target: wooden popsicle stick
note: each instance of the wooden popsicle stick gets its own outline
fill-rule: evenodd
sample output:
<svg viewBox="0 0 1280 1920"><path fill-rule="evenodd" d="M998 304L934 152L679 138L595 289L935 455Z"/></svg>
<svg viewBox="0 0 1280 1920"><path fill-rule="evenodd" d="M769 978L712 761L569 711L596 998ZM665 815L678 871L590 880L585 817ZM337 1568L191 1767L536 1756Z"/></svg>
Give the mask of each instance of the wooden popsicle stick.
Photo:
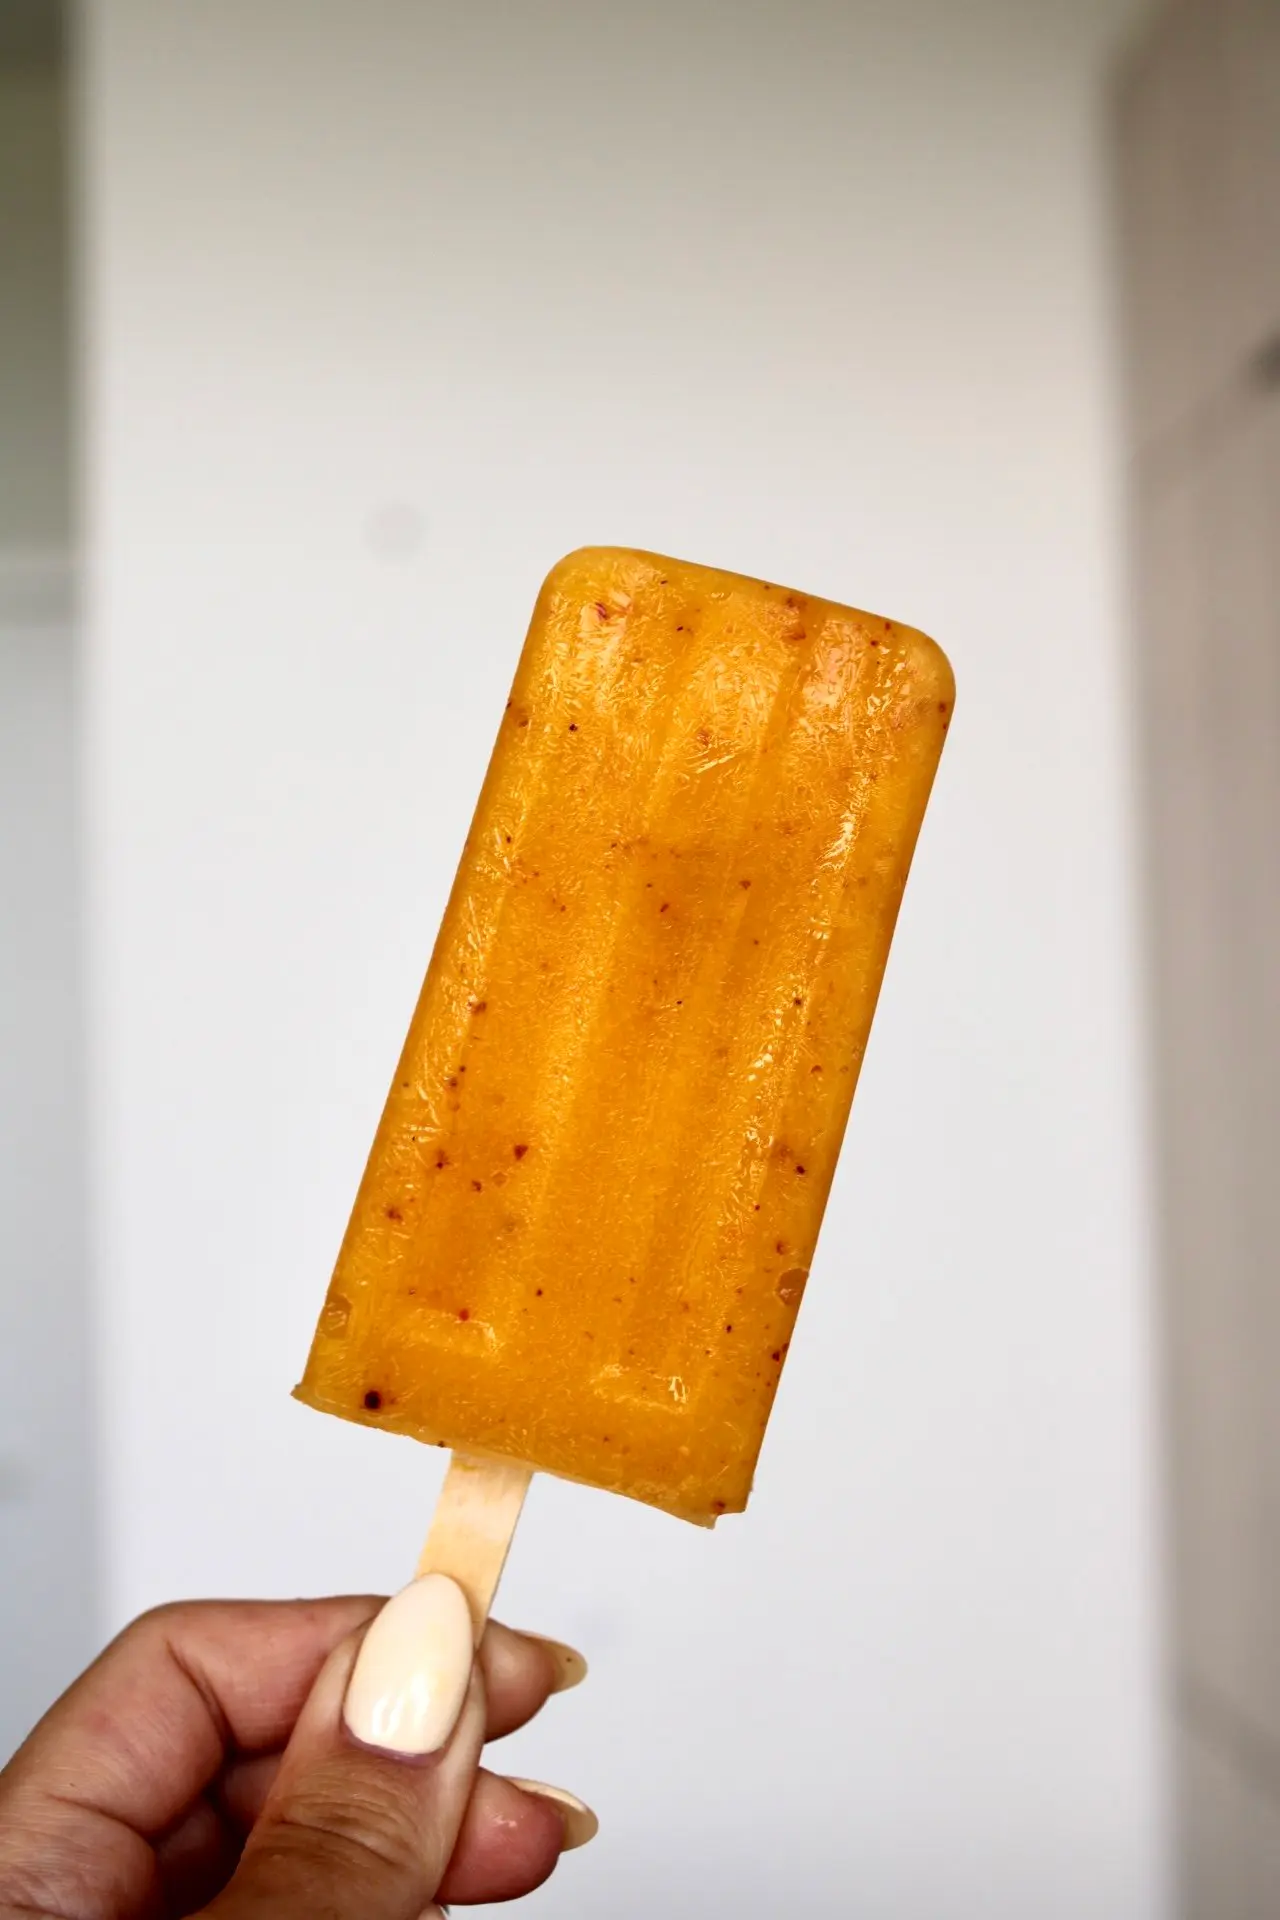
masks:
<svg viewBox="0 0 1280 1920"><path fill-rule="evenodd" d="M417 1578L430 1573L445 1573L461 1586L470 1607L477 1645L481 1639L534 1470L515 1462L478 1458L454 1452L416 1569Z"/></svg>

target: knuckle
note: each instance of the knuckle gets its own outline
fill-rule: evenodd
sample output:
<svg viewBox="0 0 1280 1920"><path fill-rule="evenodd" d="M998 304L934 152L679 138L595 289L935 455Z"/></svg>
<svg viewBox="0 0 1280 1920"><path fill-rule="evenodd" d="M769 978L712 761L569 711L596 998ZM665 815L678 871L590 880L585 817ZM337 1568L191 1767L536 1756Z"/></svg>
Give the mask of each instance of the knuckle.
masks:
<svg viewBox="0 0 1280 1920"><path fill-rule="evenodd" d="M420 1821L395 1800L347 1779L335 1791L322 1783L295 1791L258 1834L264 1844L322 1861L335 1877L365 1882L375 1873L401 1882L426 1871Z"/></svg>
<svg viewBox="0 0 1280 1920"><path fill-rule="evenodd" d="M167 1602L152 1607L136 1617L121 1631L120 1640L131 1644L152 1644L167 1639L176 1625L198 1613L200 1602Z"/></svg>

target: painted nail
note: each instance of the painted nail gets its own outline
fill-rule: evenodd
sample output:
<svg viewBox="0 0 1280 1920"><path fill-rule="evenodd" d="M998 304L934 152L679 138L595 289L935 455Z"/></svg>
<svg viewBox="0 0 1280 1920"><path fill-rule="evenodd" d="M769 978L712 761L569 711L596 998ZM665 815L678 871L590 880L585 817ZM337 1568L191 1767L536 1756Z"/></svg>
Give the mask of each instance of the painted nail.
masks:
<svg viewBox="0 0 1280 1920"><path fill-rule="evenodd" d="M599 1821L593 1811L582 1801L562 1788L522 1778L509 1778L509 1783L519 1790L552 1803L562 1815L563 1823L562 1851L571 1851L586 1844L598 1833Z"/></svg>
<svg viewBox="0 0 1280 1920"><path fill-rule="evenodd" d="M524 1637L534 1642L545 1650L551 1658L554 1667L555 1677L552 1692L556 1693L569 1690L579 1685L587 1676L588 1664L584 1656L566 1644L542 1635L526 1633Z"/></svg>
<svg viewBox="0 0 1280 1920"><path fill-rule="evenodd" d="M393 1754L418 1757L439 1751L451 1736L467 1694L473 1658L471 1615L461 1588L444 1574L430 1574L414 1582L388 1601L365 1634L346 1693L343 1712L346 1725L357 1741Z"/></svg>

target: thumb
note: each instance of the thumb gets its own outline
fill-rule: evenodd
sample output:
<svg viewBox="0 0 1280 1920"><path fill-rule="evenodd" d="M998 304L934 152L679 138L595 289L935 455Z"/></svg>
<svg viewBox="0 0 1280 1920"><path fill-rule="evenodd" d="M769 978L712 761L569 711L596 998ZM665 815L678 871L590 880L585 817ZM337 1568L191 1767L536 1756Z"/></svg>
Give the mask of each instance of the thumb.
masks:
<svg viewBox="0 0 1280 1920"><path fill-rule="evenodd" d="M303 1707L266 1804L245 1845L240 1864L224 1891L205 1911L208 1920L417 1920L434 1899L457 1838L475 1778L484 1732L483 1684L473 1653L472 1624L463 1591L444 1575L428 1575L394 1596L366 1629L343 1642L328 1659Z"/></svg>

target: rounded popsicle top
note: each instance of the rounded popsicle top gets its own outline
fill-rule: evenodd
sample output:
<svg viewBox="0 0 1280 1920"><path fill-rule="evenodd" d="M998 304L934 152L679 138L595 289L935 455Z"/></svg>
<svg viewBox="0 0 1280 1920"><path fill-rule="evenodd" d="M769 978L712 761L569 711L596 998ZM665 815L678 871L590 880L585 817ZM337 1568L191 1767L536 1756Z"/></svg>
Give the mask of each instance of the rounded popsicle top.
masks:
<svg viewBox="0 0 1280 1920"><path fill-rule="evenodd" d="M948 719L955 701L955 680L950 661L940 645L921 630L883 616L755 577L630 548L585 545L566 554L549 569L539 592L533 625L552 606L568 604L584 612L594 611L602 625L631 610L640 594L647 611L661 618L664 600L687 616L701 603L711 606L731 600L753 608L762 620L775 612L781 625L808 628L835 617L865 632L869 647L887 646L908 658L920 695L941 704ZM676 630L689 631L687 618ZM792 614L808 617L791 622Z"/></svg>

